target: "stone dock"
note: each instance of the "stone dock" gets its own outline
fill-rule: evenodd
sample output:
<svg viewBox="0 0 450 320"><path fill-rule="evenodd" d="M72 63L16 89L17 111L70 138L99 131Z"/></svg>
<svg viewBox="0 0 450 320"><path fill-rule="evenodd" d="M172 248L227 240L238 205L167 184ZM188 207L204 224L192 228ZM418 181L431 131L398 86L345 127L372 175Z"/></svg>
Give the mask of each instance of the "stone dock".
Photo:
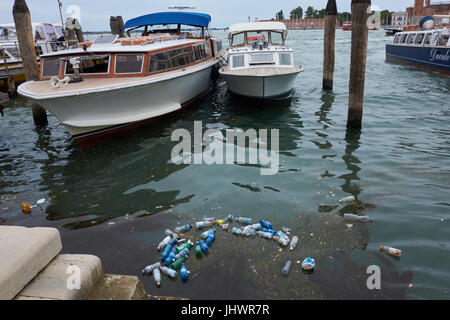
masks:
<svg viewBox="0 0 450 320"><path fill-rule="evenodd" d="M107 274L103 273L101 260L94 255L74 254L59 254L62 248L61 238L58 230L54 228L29 228L14 226L0 226L0 300L82 300L150 300L174 299L170 297L158 297L148 295L139 279L135 276Z"/></svg>

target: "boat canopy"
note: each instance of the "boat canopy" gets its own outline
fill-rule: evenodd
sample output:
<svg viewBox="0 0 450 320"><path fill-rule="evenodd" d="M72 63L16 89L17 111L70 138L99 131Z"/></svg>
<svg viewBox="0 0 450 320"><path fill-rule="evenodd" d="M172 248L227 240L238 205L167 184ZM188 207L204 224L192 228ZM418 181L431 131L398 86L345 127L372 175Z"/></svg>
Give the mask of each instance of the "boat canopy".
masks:
<svg viewBox="0 0 450 320"><path fill-rule="evenodd" d="M188 25L207 28L211 20L210 15L202 13L186 12L160 12L146 15L134 18L129 20L125 23L124 28L125 29L150 25L173 24L179 24Z"/></svg>
<svg viewBox="0 0 450 320"><path fill-rule="evenodd" d="M285 24L281 22L272 21L268 21L266 22L258 22L240 23L234 24L229 27L229 31L230 35L242 32L259 31L275 31L284 33L287 30Z"/></svg>

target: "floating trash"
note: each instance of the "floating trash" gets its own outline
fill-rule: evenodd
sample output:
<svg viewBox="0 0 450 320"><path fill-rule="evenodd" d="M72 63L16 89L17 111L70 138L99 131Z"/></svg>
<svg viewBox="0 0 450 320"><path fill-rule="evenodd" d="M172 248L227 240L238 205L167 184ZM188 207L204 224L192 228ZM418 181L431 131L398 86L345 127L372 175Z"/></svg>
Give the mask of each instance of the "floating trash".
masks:
<svg viewBox="0 0 450 320"><path fill-rule="evenodd" d="M366 222L370 223L374 221L373 220L371 217L367 216L360 216L353 214L344 214L344 221L361 222Z"/></svg>
<svg viewBox="0 0 450 320"><path fill-rule="evenodd" d="M161 285L161 276L160 269L155 269L153 272L154 281L157 287L160 287Z"/></svg>
<svg viewBox="0 0 450 320"><path fill-rule="evenodd" d="M349 196L345 197L339 200L339 203L345 203L352 202L356 200L354 196Z"/></svg>
<svg viewBox="0 0 450 320"><path fill-rule="evenodd" d="M288 236L290 234L291 230L292 229L288 227L284 227L282 228L283 232L285 232Z"/></svg>
<svg viewBox="0 0 450 320"><path fill-rule="evenodd" d="M196 255L196 256L200 258L202 256L202 252L201 247L198 243L195 249Z"/></svg>
<svg viewBox="0 0 450 320"><path fill-rule="evenodd" d="M232 233L238 235L242 235L243 233L242 229L235 227L232 228Z"/></svg>
<svg viewBox="0 0 450 320"><path fill-rule="evenodd" d="M237 218L236 219L237 222L249 225L252 224L252 220L251 218L239 217Z"/></svg>
<svg viewBox="0 0 450 320"><path fill-rule="evenodd" d="M186 232L192 228L192 225L188 224L181 226L174 229L176 233L185 232Z"/></svg>
<svg viewBox="0 0 450 320"><path fill-rule="evenodd" d="M269 239L273 239L273 235L274 236L272 233L268 232L261 231L257 231L256 234L261 237Z"/></svg>
<svg viewBox="0 0 450 320"><path fill-rule="evenodd" d="M186 257L182 257L173 262L170 266L170 268L175 270L180 268L182 264L186 261Z"/></svg>
<svg viewBox="0 0 450 320"><path fill-rule="evenodd" d="M153 270L157 269L161 266L160 262L156 262L158 263L155 263L151 265L147 266L142 270L142 274L144 275L148 275L152 273Z"/></svg>
<svg viewBox="0 0 450 320"><path fill-rule="evenodd" d="M402 251L398 249L381 245L380 246L380 251L385 251L390 255L397 257L400 257L402 253Z"/></svg>
<svg viewBox="0 0 450 320"><path fill-rule="evenodd" d="M168 236L170 236L174 239L178 239L179 238L178 234L177 234L174 232L168 229L166 229L164 233Z"/></svg>
<svg viewBox="0 0 450 320"><path fill-rule="evenodd" d="M269 222L261 219L260 221L260 225L265 228L270 229L272 229L272 224Z"/></svg>
<svg viewBox="0 0 450 320"><path fill-rule="evenodd" d="M222 224L220 225L222 229L223 230L228 231L229 229L229 225L227 222L226 224Z"/></svg>
<svg viewBox="0 0 450 320"><path fill-rule="evenodd" d="M161 261L163 261L167 258L170 253L172 249L172 245L170 244L168 244L163 251L163 252L161 256Z"/></svg>
<svg viewBox="0 0 450 320"><path fill-rule="evenodd" d="M297 245L299 240L300 239L296 236L294 236L290 242L290 251L293 251Z"/></svg>
<svg viewBox="0 0 450 320"><path fill-rule="evenodd" d="M157 249L159 251L164 248L167 244L169 244L172 239L172 237L168 235L169 236L167 236L158 244Z"/></svg>
<svg viewBox="0 0 450 320"><path fill-rule="evenodd" d="M183 263L180 270L180 275L183 282L187 282L188 280L188 272L189 272L187 268L184 263Z"/></svg>
<svg viewBox="0 0 450 320"><path fill-rule="evenodd" d="M208 227L214 225L214 221L199 221L201 222L196 222L195 226L196 226L197 229L202 229L200 228Z"/></svg>
<svg viewBox="0 0 450 320"><path fill-rule="evenodd" d="M30 204L29 204L25 202L22 202L20 203L22 211L25 214L31 214L31 208Z"/></svg>
<svg viewBox="0 0 450 320"><path fill-rule="evenodd" d="M197 243L200 245L202 252L206 254L207 253L209 252L209 248L205 241L203 240L201 240Z"/></svg>
<svg viewBox="0 0 450 320"><path fill-rule="evenodd" d="M309 270L313 270L315 267L315 262L313 258L310 258L308 257L304 259L301 264L302 268L303 269L309 271Z"/></svg>
<svg viewBox="0 0 450 320"><path fill-rule="evenodd" d="M161 266L159 269L161 272L172 278L176 278L177 274L178 273L174 270L170 268L165 266Z"/></svg>
<svg viewBox="0 0 450 320"><path fill-rule="evenodd" d="M281 273L285 276L287 276L290 270L292 262L290 261L292 260L288 260L283 268L282 267Z"/></svg>

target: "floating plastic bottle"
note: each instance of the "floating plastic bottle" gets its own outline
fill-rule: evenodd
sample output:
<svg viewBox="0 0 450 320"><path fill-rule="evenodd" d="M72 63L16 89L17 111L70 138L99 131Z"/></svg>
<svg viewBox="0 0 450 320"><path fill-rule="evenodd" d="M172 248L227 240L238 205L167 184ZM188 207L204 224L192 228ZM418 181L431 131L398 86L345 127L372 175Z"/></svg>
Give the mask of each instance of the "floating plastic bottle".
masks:
<svg viewBox="0 0 450 320"><path fill-rule="evenodd" d="M294 250L298 243L299 239L297 236L294 236L290 242L290 251Z"/></svg>
<svg viewBox="0 0 450 320"><path fill-rule="evenodd" d="M272 224L269 222L261 219L260 222L261 226L268 229L272 229Z"/></svg>
<svg viewBox="0 0 450 320"><path fill-rule="evenodd" d="M249 225L250 227L256 230L260 230L262 227L263 226L259 223L254 223L256 224Z"/></svg>
<svg viewBox="0 0 450 320"><path fill-rule="evenodd" d="M183 263L180 270L180 275L183 282L187 282L188 278L188 270L185 265L184 263Z"/></svg>
<svg viewBox="0 0 450 320"><path fill-rule="evenodd" d="M203 218L202 221L215 221L215 218L213 217L205 217L207 218Z"/></svg>
<svg viewBox="0 0 450 320"><path fill-rule="evenodd" d="M272 234L272 236L276 235L276 231L272 229L262 228L259 230L263 232L268 232Z"/></svg>
<svg viewBox="0 0 450 320"><path fill-rule="evenodd" d="M373 220L371 217L367 216L360 216L353 214L344 214L344 221L361 222L373 222Z"/></svg>
<svg viewBox="0 0 450 320"><path fill-rule="evenodd" d="M242 235L243 233L242 229L235 227L232 228L232 233L238 235Z"/></svg>
<svg viewBox="0 0 450 320"><path fill-rule="evenodd" d="M389 254L393 256L400 257L402 253L402 251L398 249L390 247L380 245L380 251L385 251Z"/></svg>
<svg viewBox="0 0 450 320"><path fill-rule="evenodd" d="M190 241L188 241L188 242L177 247L176 248L178 254L180 252L183 251L186 247L189 251L193 245L194 244Z"/></svg>
<svg viewBox="0 0 450 320"><path fill-rule="evenodd" d="M191 229L192 225L188 224L185 225L177 227L174 229L176 233L185 232L186 232Z"/></svg>
<svg viewBox="0 0 450 320"><path fill-rule="evenodd" d="M264 238L271 239L273 238L273 234L269 232L259 231L257 231L256 234L257 235Z"/></svg>
<svg viewBox="0 0 450 320"><path fill-rule="evenodd" d="M176 260L184 256L187 256L189 254L189 250L188 248L184 248L184 249L177 253L174 258Z"/></svg>
<svg viewBox="0 0 450 320"><path fill-rule="evenodd" d="M198 243L195 249L196 255L197 257L201 257L202 256L202 252L201 247Z"/></svg>
<svg viewBox="0 0 450 320"><path fill-rule="evenodd" d="M355 201L355 197L353 196L349 196L345 197L339 200L340 203L346 203Z"/></svg>
<svg viewBox="0 0 450 320"><path fill-rule="evenodd" d="M160 287L161 283L160 284L161 278L161 274L159 269L154 269L153 274L154 281L157 287Z"/></svg>
<svg viewBox="0 0 450 320"><path fill-rule="evenodd" d="M288 240L289 240L289 238L287 234L286 234L282 231L277 231L275 235L279 237L284 238Z"/></svg>
<svg viewBox="0 0 450 320"><path fill-rule="evenodd" d="M174 270L168 267L164 266L163 266L159 268L161 272L167 275L172 278L176 278L177 274L178 273Z"/></svg>
<svg viewBox="0 0 450 320"><path fill-rule="evenodd" d="M276 241L283 247L287 246L289 244L290 240L280 236L273 236L273 239Z"/></svg>
<svg viewBox="0 0 450 320"><path fill-rule="evenodd" d="M170 253L172 249L172 245L170 244L168 244L163 251L162 255L161 256L161 260L163 261L167 258Z"/></svg>
<svg viewBox="0 0 450 320"><path fill-rule="evenodd" d="M288 227L284 227L282 228L283 232L285 232L288 236L290 234L291 230L292 229Z"/></svg>
<svg viewBox="0 0 450 320"><path fill-rule="evenodd" d="M174 239L178 239L179 236L174 232L168 229L166 229L164 233L169 236L170 236Z"/></svg>
<svg viewBox="0 0 450 320"><path fill-rule="evenodd" d="M208 227L214 225L214 221L199 221L201 222L196 222L195 226L196 226L197 229L202 229L200 228Z"/></svg>
<svg viewBox="0 0 450 320"><path fill-rule="evenodd" d="M170 266L170 268L175 270L180 268L183 263L185 262L186 258L187 257L182 257L173 262Z"/></svg>
<svg viewBox="0 0 450 320"><path fill-rule="evenodd" d="M234 220L234 216L230 214L227 216L227 220L229 221L233 221Z"/></svg>
<svg viewBox="0 0 450 320"><path fill-rule="evenodd" d="M243 227L242 234L246 236L251 236L256 235L256 230L252 228L249 226L244 228Z"/></svg>
<svg viewBox="0 0 450 320"><path fill-rule="evenodd" d="M158 263L155 263L151 265L146 266L142 271L143 276L144 275L148 275L151 274L153 270L157 269L161 266L160 262L156 262Z"/></svg>
<svg viewBox="0 0 450 320"><path fill-rule="evenodd" d="M228 231L229 229L229 224L228 223L220 225L223 230Z"/></svg>
<svg viewBox="0 0 450 320"><path fill-rule="evenodd" d="M215 233L213 232L211 233L210 233L205 241L205 242L207 245L209 247L215 239Z"/></svg>
<svg viewBox="0 0 450 320"><path fill-rule="evenodd" d="M165 259L164 264L166 266L170 265L174 260L175 256L177 252L176 247L173 247L171 251L167 258Z"/></svg>
<svg viewBox="0 0 450 320"><path fill-rule="evenodd" d="M222 219L220 219L216 221L218 225L220 225L225 224L223 223L227 220Z"/></svg>
<svg viewBox="0 0 450 320"><path fill-rule="evenodd" d="M289 272L292 264L291 260L288 260L283 268L282 268L281 272L285 277Z"/></svg>
<svg viewBox="0 0 450 320"><path fill-rule="evenodd" d="M246 225L252 224L252 219L250 218L243 217L239 217L235 219L237 220L235 221L238 221L239 223L248 224Z"/></svg>
<svg viewBox="0 0 450 320"><path fill-rule="evenodd" d="M208 245L206 244L204 240L200 240L198 243L200 246L203 253L208 253L209 251Z"/></svg>
<svg viewBox="0 0 450 320"><path fill-rule="evenodd" d="M211 233L215 232L215 229L213 228L211 229L210 229L206 231L203 232L200 237L203 239L206 239Z"/></svg>
<svg viewBox="0 0 450 320"><path fill-rule="evenodd" d="M315 260L312 258L306 257L301 264L302 268L305 270L311 270L315 268Z"/></svg>
<svg viewBox="0 0 450 320"><path fill-rule="evenodd" d="M158 252L159 251L165 247L172 239L172 237L170 236L166 236L159 244L157 248Z"/></svg>

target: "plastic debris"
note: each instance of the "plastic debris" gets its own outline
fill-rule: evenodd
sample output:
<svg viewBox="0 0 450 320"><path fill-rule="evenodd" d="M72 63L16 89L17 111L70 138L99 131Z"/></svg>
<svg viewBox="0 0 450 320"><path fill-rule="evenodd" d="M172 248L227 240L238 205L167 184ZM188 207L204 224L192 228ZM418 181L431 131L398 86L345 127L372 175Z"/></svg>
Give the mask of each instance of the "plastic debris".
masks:
<svg viewBox="0 0 450 320"><path fill-rule="evenodd" d="M169 266L174 260L175 256L177 253L176 247L173 247L170 253L166 259L165 258L164 264L165 266Z"/></svg>
<svg viewBox="0 0 450 320"><path fill-rule="evenodd" d="M21 208L23 213L26 214L31 214L31 207L28 203L24 202L21 202Z"/></svg>
<svg viewBox="0 0 450 320"><path fill-rule="evenodd" d="M174 239L178 239L179 235L174 232L168 229L166 229L164 233L169 236L170 236Z"/></svg>
<svg viewBox="0 0 450 320"><path fill-rule="evenodd" d="M371 217L367 216L360 216L353 214L344 214L344 221L359 222L373 222L373 220Z"/></svg>
<svg viewBox="0 0 450 320"><path fill-rule="evenodd" d="M196 255L197 257L201 257L202 256L202 252L201 247L198 243L195 249Z"/></svg>
<svg viewBox="0 0 450 320"><path fill-rule="evenodd" d="M180 270L180 275L183 282L187 282L188 280L188 270L184 263L183 263Z"/></svg>
<svg viewBox="0 0 450 320"><path fill-rule="evenodd" d="M230 214L227 216L227 220L229 221L233 221L234 220L234 216Z"/></svg>
<svg viewBox="0 0 450 320"><path fill-rule="evenodd" d="M168 276L172 278L176 278L177 274L178 273L174 270L168 267L164 266L163 266L159 268L160 271Z"/></svg>
<svg viewBox="0 0 450 320"><path fill-rule="evenodd" d="M211 233L215 232L215 229L213 228L211 229L210 229L202 233L200 237L203 239L206 239Z"/></svg>
<svg viewBox="0 0 450 320"><path fill-rule="evenodd" d="M228 231L229 229L229 224L228 223L220 225L223 230Z"/></svg>
<svg viewBox="0 0 450 320"><path fill-rule="evenodd" d="M250 227L256 230L258 230L262 228L262 227L261 223L258 223L250 225Z"/></svg>
<svg viewBox="0 0 450 320"><path fill-rule="evenodd" d="M180 252L175 255L174 259L176 260L184 256L185 258L189 253L189 248L184 248L184 249L180 251Z"/></svg>
<svg viewBox="0 0 450 320"><path fill-rule="evenodd" d="M282 267L281 273L285 276L287 276L288 272L289 274L290 268L292 264L291 260L288 260L283 268Z"/></svg>
<svg viewBox="0 0 450 320"><path fill-rule="evenodd" d="M260 231L264 232L268 232L272 234L272 236L276 235L277 232L274 230L273 229L261 228Z"/></svg>
<svg viewBox="0 0 450 320"><path fill-rule="evenodd" d="M192 225L188 224L181 226L174 229L176 233L185 232L186 232L192 228Z"/></svg>
<svg viewBox="0 0 450 320"><path fill-rule="evenodd" d="M242 229L235 227L232 228L232 233L238 235L242 235L243 233Z"/></svg>
<svg viewBox="0 0 450 320"><path fill-rule="evenodd" d="M240 223L247 224L247 225L252 224L252 220L251 218L239 217L235 219L237 220L236 221Z"/></svg>
<svg viewBox="0 0 450 320"><path fill-rule="evenodd" d="M196 222L195 226L196 226L197 229L202 229L200 228L208 227L214 225L214 221L199 221L201 222Z"/></svg>
<svg viewBox="0 0 450 320"><path fill-rule="evenodd" d="M200 240L198 243L200 246L203 253L207 253L209 252L209 248L205 241L204 240Z"/></svg>
<svg viewBox="0 0 450 320"><path fill-rule="evenodd" d="M283 232L285 232L288 236L290 234L291 230L292 229L288 227L284 227L282 228Z"/></svg>
<svg viewBox="0 0 450 320"><path fill-rule="evenodd" d="M243 228L242 233L243 235L247 236L251 236L256 235L256 230L250 226L245 226L247 227Z"/></svg>
<svg viewBox="0 0 450 320"><path fill-rule="evenodd" d="M154 281L157 287L160 287L161 283L160 280L161 282L161 276L160 269L156 269L153 271L153 275Z"/></svg>
<svg viewBox="0 0 450 320"><path fill-rule="evenodd" d="M380 251L385 251L389 254L393 256L400 257L402 253L402 251L398 249L381 245L380 246Z"/></svg>
<svg viewBox="0 0 450 320"><path fill-rule="evenodd" d="M290 251L293 251L297 245L299 240L300 239L296 236L294 236L290 242Z"/></svg>
<svg viewBox="0 0 450 320"><path fill-rule="evenodd" d="M221 225L227 220L221 219L220 219L215 222L219 225Z"/></svg>
<svg viewBox="0 0 450 320"><path fill-rule="evenodd" d="M304 270L311 270L315 268L315 260L312 258L307 257L302 261L301 265Z"/></svg>
<svg viewBox="0 0 450 320"><path fill-rule="evenodd" d="M182 257L172 263L170 266L170 268L175 270L180 268L182 264L186 261L186 257Z"/></svg>
<svg viewBox="0 0 450 320"><path fill-rule="evenodd" d="M273 238L273 234L269 232L259 231L257 231L256 234L257 235L264 238L271 239Z"/></svg>
<svg viewBox="0 0 450 320"><path fill-rule="evenodd" d="M283 238L285 237L277 236L273 236L273 239L276 241L283 247L287 246L289 243L290 242L289 239Z"/></svg>
<svg viewBox="0 0 450 320"><path fill-rule="evenodd" d="M269 222L261 219L260 221L260 225L265 228L270 229L272 229L272 224Z"/></svg>
<svg viewBox="0 0 450 320"><path fill-rule="evenodd" d="M157 250L159 251L165 247L172 239L169 235L165 237L158 245Z"/></svg>
<svg viewBox="0 0 450 320"><path fill-rule="evenodd" d="M339 201L339 203L345 203L352 202L356 200L354 196L346 196L348 197L341 198Z"/></svg>
<svg viewBox="0 0 450 320"><path fill-rule="evenodd" d="M215 232L213 231L210 233L209 234L205 241L206 245L209 247L215 239Z"/></svg>
<svg viewBox="0 0 450 320"><path fill-rule="evenodd" d="M170 253L172 249L172 245L170 244L168 244L163 251L162 255L161 256L161 260L163 261L167 258Z"/></svg>
<svg viewBox="0 0 450 320"><path fill-rule="evenodd" d="M144 275L148 275L151 274L153 270L157 269L161 266L160 262L156 262L158 263L155 263L151 265L146 266L142 271L143 276Z"/></svg>
<svg viewBox="0 0 450 320"><path fill-rule="evenodd" d="M185 249L186 247L189 251L190 249L193 245L193 244L190 240L186 243L181 245L176 248L177 252L178 253Z"/></svg>

